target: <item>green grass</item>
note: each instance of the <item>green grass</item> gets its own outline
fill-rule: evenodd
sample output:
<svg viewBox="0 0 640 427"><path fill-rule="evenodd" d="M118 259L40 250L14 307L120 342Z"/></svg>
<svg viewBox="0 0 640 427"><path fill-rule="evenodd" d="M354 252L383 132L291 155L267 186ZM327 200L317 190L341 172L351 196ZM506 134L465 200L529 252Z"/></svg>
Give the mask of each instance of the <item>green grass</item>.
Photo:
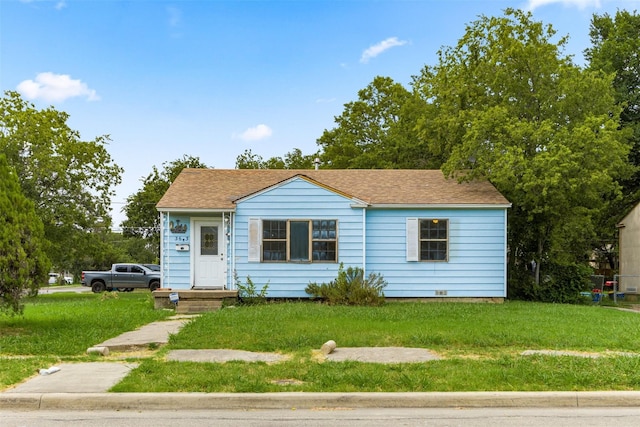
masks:
<svg viewBox="0 0 640 427"><path fill-rule="evenodd" d="M342 347L382 346L422 347L449 354L488 353L500 353L530 349L558 349L582 351L614 350L640 353L640 314L624 312L600 307L516 302L507 302L503 304L425 303L390 303L380 307L358 307L330 306L308 303L275 304L227 309L205 315L188 325L169 341L169 349L232 348L253 351L272 351L289 352L301 350L319 349L324 342L331 339Z"/></svg>
<svg viewBox="0 0 640 427"><path fill-rule="evenodd" d="M114 392L264 392L291 391L338 392L363 391L467 391L640 390L640 357L614 356L612 352L640 353L640 314L587 305L581 306L516 302L499 304L433 303L389 303L380 307L357 307L329 306L311 303L288 303L228 308L204 315L189 323L154 355L141 359L139 367L113 388ZM85 348L168 314L164 311L153 311L149 293L132 293L104 299L96 295L71 295L55 294L38 298L28 304L24 317L0 318L0 387L19 382L38 368L50 366L58 360L85 360ZM316 352L329 339L336 341L338 347L402 346L427 348L441 355L441 360L422 363L390 364L321 361ZM237 362L219 364L165 361L164 356L170 349L211 349L216 348L285 353L291 357L288 361L273 364ZM597 359L562 356L520 356L521 352L529 349L565 350L602 353L608 356Z"/></svg>
<svg viewBox="0 0 640 427"><path fill-rule="evenodd" d="M106 294L102 295L90 294L58 293L43 295L27 300L23 316L0 315L0 388L13 384L33 374L38 368L47 367L64 360L92 359L84 354L87 348L152 321L167 317L170 313L160 310L154 310L151 295L147 293Z"/></svg>
<svg viewBox="0 0 640 427"><path fill-rule="evenodd" d="M606 359L585 359L565 356L561 357L540 356L522 357L506 355L496 359L471 360L458 358L422 363L400 364L384 364L349 362L328 362L320 363L304 358L296 358L290 361L271 365L263 363L231 362L223 364L184 362L160 362L156 360L146 360L131 374L111 390L118 392L274 392L285 391L308 392L387 392L467 391L632 390L640 388L640 358L620 357ZM296 383L288 386L294 379Z"/></svg>

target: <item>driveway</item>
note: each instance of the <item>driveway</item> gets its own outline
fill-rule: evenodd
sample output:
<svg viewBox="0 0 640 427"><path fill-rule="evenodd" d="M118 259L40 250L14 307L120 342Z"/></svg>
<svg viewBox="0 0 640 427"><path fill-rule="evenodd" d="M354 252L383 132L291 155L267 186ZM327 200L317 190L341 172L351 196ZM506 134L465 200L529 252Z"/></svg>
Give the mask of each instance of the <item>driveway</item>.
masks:
<svg viewBox="0 0 640 427"><path fill-rule="evenodd" d="M48 294L62 292L70 292L77 293L90 292L92 288L78 285L76 286L44 286L39 289L39 294Z"/></svg>

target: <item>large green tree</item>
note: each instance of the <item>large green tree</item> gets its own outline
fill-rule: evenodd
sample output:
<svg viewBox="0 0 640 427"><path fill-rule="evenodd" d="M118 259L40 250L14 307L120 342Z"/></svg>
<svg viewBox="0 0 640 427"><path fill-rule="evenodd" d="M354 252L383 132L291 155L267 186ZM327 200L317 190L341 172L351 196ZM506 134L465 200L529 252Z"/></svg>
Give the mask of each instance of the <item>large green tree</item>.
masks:
<svg viewBox="0 0 640 427"><path fill-rule="evenodd" d="M142 188L128 197L124 209L127 219L122 222L123 233L124 237L144 239L146 243L146 250L150 251L159 257L159 216L155 206L173 182L184 168L209 168L197 157L185 155L180 159L163 163L161 171L154 165L151 172L143 181ZM139 263L144 260L135 260Z"/></svg>
<svg viewBox="0 0 640 427"><path fill-rule="evenodd" d="M81 256L74 260L73 271L88 270L107 270L111 268L112 264L125 262L148 263L157 263L157 250L150 248L147 240L137 237L126 237L121 233L108 230L98 233L94 233L85 235L86 242L85 243L86 250Z"/></svg>
<svg viewBox="0 0 640 427"><path fill-rule="evenodd" d="M86 248L84 234L101 229L106 229L110 224L109 208L115 187L121 182L122 169L115 164L107 150L108 136L100 136L91 141L82 140L79 133L67 126L68 114L50 107L39 111L33 104L24 101L17 92L6 92L4 97L0 98L0 152L5 154L9 163L16 172L23 194L34 203L37 214L43 222L46 239L50 242L47 253L54 265L60 269L70 269L73 261L81 256Z"/></svg>
<svg viewBox="0 0 640 427"><path fill-rule="evenodd" d="M236 169L310 169L314 167L314 162L318 155L316 154L308 155L304 155L300 149L294 147L293 151L289 152L283 157L272 157L265 161L262 156L254 153L250 149L246 149L243 153L236 158Z"/></svg>
<svg viewBox="0 0 640 427"><path fill-rule="evenodd" d="M338 169L361 168L431 168L440 166L437 158L429 156L425 146L417 137L416 128L416 121L433 107L419 97L415 96L400 84L395 82L391 78L378 76L365 88L358 92L358 100L345 104L343 113L335 118L336 127L330 130L326 130L316 143L322 148L320 158L324 167Z"/></svg>
<svg viewBox="0 0 640 427"><path fill-rule="evenodd" d="M640 15L622 9L613 17L607 14L593 16L590 29L591 42L593 46L585 51L585 55L589 63L589 68L593 70L600 70L614 75L613 82L615 101L622 109L620 116L620 123L623 128L629 129L632 146L629 160L636 167L640 166ZM640 196L640 169L636 169L633 179L624 182L626 193L632 195L636 202Z"/></svg>
<svg viewBox="0 0 640 427"><path fill-rule="evenodd" d="M482 17L470 24L456 46L445 48L438 52L439 64L426 67L413 83L425 101L437 108L437 115L430 114L420 125L420 138L429 145L431 153L443 153L443 169L447 175L467 179L488 179L514 204L509 214L508 242L511 278L534 260L536 283L540 281L540 266L548 266L545 277L552 271L551 266L574 265L586 261L594 233L594 217L603 207L602 201L619 193L618 179L628 173L626 137L619 129L619 109L616 105L610 76L598 71L581 70L563 51L568 39L557 36L552 27L533 20L531 13L508 9L502 17Z"/></svg>
<svg viewBox="0 0 640 427"><path fill-rule="evenodd" d="M615 224L635 204L640 200L640 15L621 9L612 18L609 14L593 15L590 28L592 47L586 50L585 54L590 70L600 70L614 75L613 82L616 104L622 108L620 116L620 126L629 133L631 148L629 162L636 170L629 179L622 180L624 199L608 201L609 209L604 212L599 222L601 231L597 247L599 253L608 261L611 268L615 268L616 229Z"/></svg>
<svg viewBox="0 0 640 427"><path fill-rule="evenodd" d="M20 313L22 309L21 301L25 294L35 294L41 284L46 283L50 263L45 253L46 241L44 237L44 230L42 222L36 213L32 200L27 199L22 192L15 169L9 165L5 155L0 152L0 312Z"/></svg>

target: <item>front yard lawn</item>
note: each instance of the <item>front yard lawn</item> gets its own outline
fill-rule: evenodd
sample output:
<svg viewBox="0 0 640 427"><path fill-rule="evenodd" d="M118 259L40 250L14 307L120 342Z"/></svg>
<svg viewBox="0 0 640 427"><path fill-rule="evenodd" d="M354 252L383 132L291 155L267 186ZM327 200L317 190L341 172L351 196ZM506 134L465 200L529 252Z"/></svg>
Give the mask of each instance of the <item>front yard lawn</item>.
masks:
<svg viewBox="0 0 640 427"><path fill-rule="evenodd" d="M440 391L621 390L640 390L640 357L621 355L615 352L640 354L640 314L601 307L530 303L509 301L502 304L435 303L389 303L380 307L357 307L329 306L304 302L231 307L203 315L187 324L164 348L139 356L141 365L111 390L117 392L261 392L294 391L335 392L366 391ZM171 312L154 309L149 293L93 295L57 294L41 296L28 303L23 317L0 317L0 389L19 382L41 368L60 362L103 360L100 356L89 356L84 353L88 347L149 322L167 317ZM392 364L323 361L317 351L328 340L335 340L338 347L377 347L398 346L427 348L437 353L441 360L418 363ZM172 349L213 349L217 348L282 353L291 356L288 361L273 364L240 362L200 363L165 361L165 354ZM589 358L570 356L520 355L524 350L554 350L588 352L603 357ZM134 357L121 352L108 358Z"/></svg>
<svg viewBox="0 0 640 427"><path fill-rule="evenodd" d="M640 389L640 357L619 356L613 352L640 353L640 313L629 313L602 307L508 302L502 304L428 303L390 303L380 307L360 307L328 306L310 303L292 303L230 308L206 314L185 326L154 359L146 361L122 382L113 391L146 392L196 391L207 392L266 392L289 391L339 392L362 391L408 392L415 391L465 391L622 390ZM438 353L443 359L424 363L390 364L347 362L322 362L316 352L327 340L334 340L339 347L403 346L428 348ZM224 364L168 362L161 356L171 349L206 349L225 348L264 352L277 352L292 355L291 360L277 364L234 362ZM581 358L570 356L520 355L524 350L560 350L598 353L601 358Z"/></svg>

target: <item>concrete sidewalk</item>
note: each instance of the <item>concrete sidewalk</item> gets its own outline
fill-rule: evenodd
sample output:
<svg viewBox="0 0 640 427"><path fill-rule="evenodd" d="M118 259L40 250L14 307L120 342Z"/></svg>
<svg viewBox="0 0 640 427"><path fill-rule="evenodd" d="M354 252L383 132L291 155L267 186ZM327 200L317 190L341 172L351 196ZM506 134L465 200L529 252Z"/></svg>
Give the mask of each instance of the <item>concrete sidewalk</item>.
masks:
<svg viewBox="0 0 640 427"><path fill-rule="evenodd" d="M133 369L139 365L135 363L130 363L103 361L99 362L71 363L63 363L55 366L58 370L54 373L42 375L38 374L22 383L3 391L0 395L0 401L6 394L15 395L25 393L31 394L36 393L69 393L73 394L84 393L103 393L119 382ZM107 354L117 351L133 351L148 348L153 345L162 345L167 343L171 334L176 334L193 316L175 316L165 321L157 321L143 326L136 330L127 332L101 343L96 344L93 348L104 348ZM48 366L42 366L42 370L52 368Z"/></svg>
<svg viewBox="0 0 640 427"><path fill-rule="evenodd" d="M95 345L94 347L104 347L108 348L110 352L117 351L129 351L147 348L152 345L162 345L168 343L170 334L176 334L191 317L174 316L168 320L153 322L134 331L126 332L118 336Z"/></svg>
<svg viewBox="0 0 640 427"><path fill-rule="evenodd" d="M34 410L39 409L93 410L213 409L339 408L367 407L388 408L476 407L571 407L640 406L640 391L574 392L487 392L417 393L306 393L302 392L260 393L107 393L109 389L123 379L138 364L119 361L101 361L84 363L64 363L56 366L57 372L46 375L37 375L18 385L0 393L0 409ZM95 345L108 349L108 352L137 350L167 343L170 335L178 332L191 317L186 316L153 323ZM426 362L437 359L437 355L426 349L386 348L338 348L326 357L328 361L351 360L380 363ZM232 360L274 363L287 359L286 355L220 349L216 350L175 350L168 353L167 360L223 363Z"/></svg>

